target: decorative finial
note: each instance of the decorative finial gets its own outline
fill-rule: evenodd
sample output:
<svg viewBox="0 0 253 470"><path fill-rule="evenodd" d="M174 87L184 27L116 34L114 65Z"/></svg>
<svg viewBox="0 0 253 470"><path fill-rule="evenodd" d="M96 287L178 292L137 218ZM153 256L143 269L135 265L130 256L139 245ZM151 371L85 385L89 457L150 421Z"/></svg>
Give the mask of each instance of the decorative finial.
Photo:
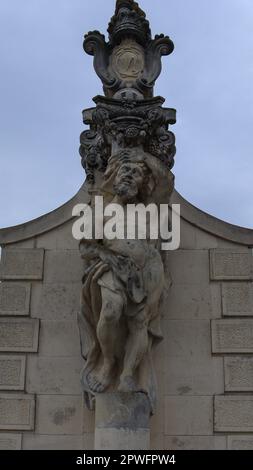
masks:
<svg viewBox="0 0 253 470"><path fill-rule="evenodd" d="M108 28L109 38L110 44L113 46L119 44L124 38L129 37L135 38L136 41L145 47L145 46L151 39L151 32L148 20L146 18L146 14L141 10L136 2L129 0L118 0L116 6L115 14L112 18Z"/></svg>
<svg viewBox="0 0 253 470"><path fill-rule="evenodd" d="M94 67L96 72L103 84L105 96L112 97L120 90L126 88L133 88L141 93L144 98L152 98L155 83L161 72L162 66L161 57L172 53L174 49L174 44L168 36L158 35L153 39L151 33L150 26L145 14L134 0L117 0L115 13L108 26L109 40L107 43L104 36L98 31L89 32L85 37L84 44L84 48L85 52L94 57Z"/></svg>

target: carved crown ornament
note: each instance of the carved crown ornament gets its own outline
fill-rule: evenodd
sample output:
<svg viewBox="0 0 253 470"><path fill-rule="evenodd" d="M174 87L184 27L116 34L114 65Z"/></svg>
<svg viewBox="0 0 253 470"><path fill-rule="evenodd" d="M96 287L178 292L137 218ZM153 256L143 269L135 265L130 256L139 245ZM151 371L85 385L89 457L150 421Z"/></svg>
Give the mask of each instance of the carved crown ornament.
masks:
<svg viewBox="0 0 253 470"><path fill-rule="evenodd" d="M169 126L176 123L176 110L162 107L165 100L160 97L154 98L154 85L161 72L162 66L161 57L170 54L174 51L174 44L168 36L158 35L153 39L148 21L145 14L134 0L117 0L115 12L108 26L109 39L107 43L104 35L97 31L90 32L84 36L84 51L94 57L94 68L102 83L105 96L98 96L93 99L97 107L83 111L83 122L91 128L82 133L80 151L82 165L86 172L88 184L95 184L95 171L105 172L108 160L112 152L113 141L121 148L141 146L145 150L161 160L169 171L173 168L176 151L174 134L169 130Z"/></svg>

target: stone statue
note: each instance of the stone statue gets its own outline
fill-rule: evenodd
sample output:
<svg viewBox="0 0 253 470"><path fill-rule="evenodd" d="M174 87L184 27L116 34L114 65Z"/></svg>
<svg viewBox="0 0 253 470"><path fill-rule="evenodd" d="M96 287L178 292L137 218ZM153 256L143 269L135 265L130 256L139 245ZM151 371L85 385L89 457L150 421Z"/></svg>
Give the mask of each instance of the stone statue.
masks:
<svg viewBox="0 0 253 470"><path fill-rule="evenodd" d="M96 107L83 111L84 123L91 127L82 133L80 152L92 198L91 207L97 194L103 196L105 205L118 203L123 210L125 231L128 204L168 204L174 185L174 176L171 171L176 151L174 134L169 130L169 125L176 123L176 110L162 107L165 99L153 97L154 84L161 71L161 56L170 54L174 47L169 37L161 35L152 39L149 24L144 13L133 0L117 0L115 13L109 25L109 43L97 30L85 36L84 50L94 56L94 67L103 84L105 95L94 98ZM153 410L155 401L155 376L152 364L152 346L162 339L160 324L159 305L164 286L164 268L161 255L159 237L155 241L148 235L146 239L130 238L126 236L122 239L81 240L80 251L85 264L79 321L82 349L85 365L82 374L83 389L90 395L111 391L128 392L143 392L147 394ZM104 227L107 222L106 216L103 220ZM150 228L147 223L147 235Z"/></svg>
<svg viewBox="0 0 253 470"><path fill-rule="evenodd" d="M162 338L159 314L159 302L164 286L164 270L159 248L159 241L150 240L126 239L121 240L81 241L80 248L82 256L89 264L85 273L82 297L82 314L80 323L84 338L83 342L87 347L85 352L86 364L83 373L83 384L85 389L95 393L102 392L108 389L124 392L135 391L148 391L150 384L145 383L145 368L152 345ZM173 189L174 179L172 173L165 172L162 164L154 157L139 150L135 150L128 152L124 151L111 157L100 189L108 203L119 203L125 208L128 203L142 203L146 205L151 201L161 203L168 199ZM162 181L166 191L157 190Z"/></svg>

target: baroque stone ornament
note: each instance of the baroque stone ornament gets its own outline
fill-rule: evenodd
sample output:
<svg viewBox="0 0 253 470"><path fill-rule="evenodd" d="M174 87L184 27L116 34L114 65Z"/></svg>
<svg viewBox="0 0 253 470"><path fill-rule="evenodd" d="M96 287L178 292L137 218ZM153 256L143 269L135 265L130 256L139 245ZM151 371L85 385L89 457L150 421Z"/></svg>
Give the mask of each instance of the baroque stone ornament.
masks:
<svg viewBox="0 0 253 470"><path fill-rule="evenodd" d="M117 204L122 208L125 221L129 204L168 204L174 188L174 176L171 172L176 152L175 137L170 128L176 121L176 110L163 107L165 99L153 96L155 82L161 71L161 56L172 53L174 45L168 36L160 35L152 39L149 24L144 13L133 0L117 0L115 13L109 25L109 42L98 30L85 35L84 48L88 54L94 55L94 67L103 84L105 96L94 97L95 107L83 111L83 122L91 128L82 132L80 152L82 165L85 170L93 209L96 196L104 196L104 205ZM156 393L154 368L152 364L152 348L162 337L159 308L164 286L164 267L160 250L161 239L153 240L148 235L146 239L113 239L81 240L80 251L85 264L79 321L82 351L85 363L82 375L82 384L88 398L106 392L144 392L149 398L152 411L154 410ZM103 227L109 221L103 217Z"/></svg>
<svg viewBox="0 0 253 470"><path fill-rule="evenodd" d="M114 48L113 52L111 56L111 67L116 76L121 80L126 82L126 84L131 84L135 82L140 77L143 72L145 63L144 56L144 52L142 47L137 44L134 40L124 40L120 46Z"/></svg>
<svg viewBox="0 0 253 470"><path fill-rule="evenodd" d="M104 36L98 31L89 32L85 37L83 50L94 57L94 67L97 74L102 81L104 90L106 96L111 97L119 90L125 88L131 79L132 83L145 97L149 98L153 96L153 90L155 82L161 72L161 57L171 54L174 48L174 44L168 36L161 35L157 35L152 39L150 28L145 13L141 10L136 2L132 0L118 0L116 4L116 9L108 28L109 40L107 43Z"/></svg>

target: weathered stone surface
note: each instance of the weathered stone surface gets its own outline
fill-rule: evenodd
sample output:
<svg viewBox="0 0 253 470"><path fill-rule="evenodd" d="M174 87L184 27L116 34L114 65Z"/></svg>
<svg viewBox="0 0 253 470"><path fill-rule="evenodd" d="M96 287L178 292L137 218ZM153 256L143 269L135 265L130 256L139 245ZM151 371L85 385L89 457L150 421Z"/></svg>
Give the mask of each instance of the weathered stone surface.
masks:
<svg viewBox="0 0 253 470"><path fill-rule="evenodd" d="M12 451L13 450L21 450L22 436L21 434L15 434L7 433L9 434L0 433L0 450Z"/></svg>
<svg viewBox="0 0 253 470"><path fill-rule="evenodd" d="M188 357L178 357L166 355L165 376L165 393L168 395L208 395L212 396L215 394L224 393L223 358L203 356L198 357L189 355Z"/></svg>
<svg viewBox="0 0 253 470"><path fill-rule="evenodd" d="M43 280L43 273L44 251L43 249L9 249L7 250L3 250L0 268L0 280Z"/></svg>
<svg viewBox="0 0 253 470"><path fill-rule="evenodd" d="M38 350L39 324L39 320L31 319L11 319L0 319L0 352L37 352Z"/></svg>
<svg viewBox="0 0 253 470"><path fill-rule="evenodd" d="M0 430L34 430L35 403L34 396L30 395L14 394L0 394Z"/></svg>
<svg viewBox="0 0 253 470"><path fill-rule="evenodd" d="M96 397L96 428L116 428L118 429L123 428L133 430L137 430L140 428L145 429L149 429L150 409L150 405L146 395L141 393L108 393L104 394L98 394Z"/></svg>
<svg viewBox="0 0 253 470"><path fill-rule="evenodd" d="M248 282L242 282L238 283L222 283L222 294L223 316L253 316L253 284Z"/></svg>
<svg viewBox="0 0 253 470"><path fill-rule="evenodd" d="M27 380L27 391L30 393L35 393L40 395L45 394L77 395L81 394L80 372L83 361L80 356L74 357L47 357L29 356L27 365L28 369Z"/></svg>
<svg viewBox="0 0 253 470"><path fill-rule="evenodd" d="M25 380L25 374L26 356L13 356L9 355L9 356L0 355L0 390L24 390Z"/></svg>
<svg viewBox="0 0 253 470"><path fill-rule="evenodd" d="M59 227L52 233L51 231L40 235L37 240L37 248L43 248L47 250L78 250L79 241L75 240L72 234L73 221L72 220Z"/></svg>
<svg viewBox="0 0 253 470"><path fill-rule="evenodd" d="M219 238L218 238L210 233L204 232L206 231L201 230L197 227L193 227L193 229L195 233L196 245L196 249L205 249L209 250L210 249L214 249L218 248L219 244Z"/></svg>
<svg viewBox="0 0 253 470"><path fill-rule="evenodd" d="M61 321L66 320L76 320L77 313L80 308L80 302L81 280L75 283L51 284L37 284L33 286L33 294L31 308L32 316L44 320L57 320Z"/></svg>
<svg viewBox="0 0 253 470"><path fill-rule="evenodd" d="M88 432L90 433L86 433L83 435L84 439L84 443L83 448L89 450L94 450L94 432L92 433Z"/></svg>
<svg viewBox="0 0 253 470"><path fill-rule="evenodd" d="M197 248L196 244L196 231L195 227L194 227L183 219L181 219L180 242L180 249L183 250L193 250ZM201 249L201 247L197 247L200 249Z"/></svg>
<svg viewBox="0 0 253 470"><path fill-rule="evenodd" d="M228 436L228 449L231 450L241 450L246 451L253 450L253 435L238 435L234 436Z"/></svg>
<svg viewBox="0 0 253 470"><path fill-rule="evenodd" d="M150 441L150 449L154 450L158 450L165 449L165 445L164 443L165 437L163 433L162 432L158 433L153 433L152 435L152 430L151 428Z"/></svg>
<svg viewBox="0 0 253 470"><path fill-rule="evenodd" d="M210 251L210 272L211 280L252 280L252 256L250 252L246 253L242 251L235 251L227 250L215 249Z"/></svg>
<svg viewBox="0 0 253 470"><path fill-rule="evenodd" d="M73 356L81 356L80 349L79 331L78 330L77 321L43 321L42 319L41 323L40 334L40 356L47 356L51 357L56 356L66 357Z"/></svg>
<svg viewBox="0 0 253 470"><path fill-rule="evenodd" d="M210 358L210 351L211 347L210 342L210 320L168 320L164 319L164 327L166 347L165 351L166 359L170 357L182 357L186 358L193 357L193 358L206 357Z"/></svg>
<svg viewBox="0 0 253 470"><path fill-rule="evenodd" d="M12 233L14 241L10 244L6 245L4 247L5 250L21 249L34 248L36 247L36 240L35 238L31 238L24 240L20 239L23 237L17 236L18 232L17 230L13 230L12 226L10 229ZM17 237L19 240L20 241L15 241ZM22 226L21 229L22 231Z"/></svg>
<svg viewBox="0 0 253 470"><path fill-rule="evenodd" d="M233 395L229 396L216 396L214 402L214 428L215 432L243 432L241 433L253 432L253 396L237 395Z"/></svg>
<svg viewBox="0 0 253 470"><path fill-rule="evenodd" d="M174 284L170 287L166 288L162 305L162 311L164 316L169 319L188 319L186 320L195 319L207 319L213 317L211 285L204 285L200 284Z"/></svg>
<svg viewBox="0 0 253 470"><path fill-rule="evenodd" d="M180 396L176 397L165 397L165 434L169 436L186 436L213 435L213 398L201 396L197 397L191 396L190 397L184 396Z"/></svg>
<svg viewBox="0 0 253 470"><path fill-rule="evenodd" d="M95 450L111 450L115 449L126 450L145 450L149 449L150 443L150 431L149 427L150 411L150 404L147 396L142 393L107 393L96 395L96 413L95 436Z"/></svg>
<svg viewBox="0 0 253 470"><path fill-rule="evenodd" d="M154 362L154 367L156 372L157 386L157 401L156 405L155 412L151 417L150 422L150 449L159 449L163 448L164 432L164 427L165 415L164 411L165 405L165 400L164 396L165 392L165 374L167 359L165 353L165 341L162 341L154 350L153 358Z"/></svg>
<svg viewBox="0 0 253 470"><path fill-rule="evenodd" d="M225 379L225 391L232 392L248 392L253 391L253 356L248 357L227 357L224 359Z"/></svg>
<svg viewBox="0 0 253 470"><path fill-rule="evenodd" d="M31 285L28 283L17 283L5 282L0 284L0 316L25 316L29 315Z"/></svg>
<svg viewBox="0 0 253 470"><path fill-rule="evenodd" d="M111 428L107 429L99 428L95 430L95 450L103 451L108 450L130 450L135 451L150 450L150 434L149 430L145 429L136 430L122 429L115 429Z"/></svg>
<svg viewBox="0 0 253 470"><path fill-rule="evenodd" d="M171 275L172 280L174 284L200 284L198 283L209 285L209 265L208 250L180 250L169 252L168 256L169 268Z"/></svg>
<svg viewBox="0 0 253 470"><path fill-rule="evenodd" d="M82 279L83 273L83 263L80 257L79 251L73 250L49 250L51 251L46 251L45 256L44 281L46 283L69 283L78 282Z"/></svg>
<svg viewBox="0 0 253 470"><path fill-rule="evenodd" d="M176 450L174 451L185 450L226 450L227 445L226 441L226 437L222 436L178 436L174 437L170 436L165 436L165 445L164 450Z"/></svg>
<svg viewBox="0 0 253 470"><path fill-rule="evenodd" d="M71 395L67 396L53 395L45 395L41 396L37 396L37 414L36 423L37 421L36 431L38 434L55 435L81 435L83 431L83 409L82 396L77 396Z"/></svg>
<svg viewBox="0 0 253 470"><path fill-rule="evenodd" d="M84 436L80 435L72 436L65 435L61 436L53 435L41 435L25 433L23 437L22 449L25 450L83 450L90 449L84 446L85 442Z"/></svg>
<svg viewBox="0 0 253 470"><path fill-rule="evenodd" d="M253 352L253 320L227 320L222 320L212 321L212 349L213 353L249 353Z"/></svg>

